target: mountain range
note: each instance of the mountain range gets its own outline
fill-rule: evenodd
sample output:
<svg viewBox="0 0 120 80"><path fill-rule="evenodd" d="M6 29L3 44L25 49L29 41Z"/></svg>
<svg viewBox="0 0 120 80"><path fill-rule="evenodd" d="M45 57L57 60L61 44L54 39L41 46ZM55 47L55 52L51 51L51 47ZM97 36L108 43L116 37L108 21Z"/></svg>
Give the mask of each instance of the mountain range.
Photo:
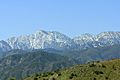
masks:
<svg viewBox="0 0 120 80"><path fill-rule="evenodd" d="M18 80L22 80L24 78L29 76L33 74L46 72L68 67L78 64L83 64L94 61L101 61L115 59L119 59L120 57L120 32L113 32L111 31L107 32L103 32L97 35L93 35L86 33L74 38L71 38L61 33L54 31L41 31L43 30L39 31L34 34L28 35L24 35L17 37L12 37L7 39L6 41L2 40L0 42L0 80L9 80L10 77L14 77Z"/></svg>
<svg viewBox="0 0 120 80"><path fill-rule="evenodd" d="M27 35L22 35L18 37L13 37L9 38L6 40L5 41L3 40L0 41L0 52L4 52L16 49L26 50L43 49L50 49L48 48L59 50L67 50L65 49L72 50L70 49L74 50L77 49L81 50L89 48L103 47L107 46L111 46L116 44L120 44L120 32L114 32L110 31L106 32L103 32L97 35L93 35L86 33L81 35L77 37L71 38L61 33L54 31L46 31L40 30L33 34Z"/></svg>

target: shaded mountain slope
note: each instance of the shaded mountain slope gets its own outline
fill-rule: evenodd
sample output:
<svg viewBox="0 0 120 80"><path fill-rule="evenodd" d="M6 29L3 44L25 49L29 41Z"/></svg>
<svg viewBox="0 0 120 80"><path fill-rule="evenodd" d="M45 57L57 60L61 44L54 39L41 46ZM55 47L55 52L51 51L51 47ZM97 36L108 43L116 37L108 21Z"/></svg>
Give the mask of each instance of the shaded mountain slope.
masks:
<svg viewBox="0 0 120 80"><path fill-rule="evenodd" d="M62 53L60 53L70 58L74 59L80 63L81 64L82 64L92 61L97 61L108 60L120 58L120 48L119 50L120 46L120 45L114 45L112 46L100 47L87 49L83 50L76 50L70 51L66 51Z"/></svg>
<svg viewBox="0 0 120 80"><path fill-rule="evenodd" d="M0 60L0 79L3 80L7 80L7 78L11 77L15 77L18 79L16 80L21 80L21 78L22 78L29 75L34 73L41 72L51 71L62 68L70 66L74 64L74 61L69 61L69 58L56 54L49 53L39 50L36 51L28 52L24 54L16 54L8 56L5 57Z"/></svg>

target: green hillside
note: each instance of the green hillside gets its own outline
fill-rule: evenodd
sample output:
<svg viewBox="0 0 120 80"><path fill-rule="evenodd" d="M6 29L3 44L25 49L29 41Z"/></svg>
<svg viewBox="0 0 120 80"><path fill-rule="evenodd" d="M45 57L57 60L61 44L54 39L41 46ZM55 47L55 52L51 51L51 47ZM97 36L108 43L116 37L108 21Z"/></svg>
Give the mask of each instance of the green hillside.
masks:
<svg viewBox="0 0 120 80"><path fill-rule="evenodd" d="M49 72L41 74L36 74L32 76L26 78L23 80L120 80L120 59L116 59L116 60L105 61L101 62L92 62L82 65L77 65L73 67L71 67L67 69L58 70L53 72Z"/></svg>

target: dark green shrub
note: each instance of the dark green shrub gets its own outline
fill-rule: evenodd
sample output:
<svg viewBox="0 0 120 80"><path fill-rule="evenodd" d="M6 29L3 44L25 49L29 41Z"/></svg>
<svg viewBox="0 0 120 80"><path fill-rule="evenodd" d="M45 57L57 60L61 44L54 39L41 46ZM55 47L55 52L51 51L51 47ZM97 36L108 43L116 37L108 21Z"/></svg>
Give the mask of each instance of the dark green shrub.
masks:
<svg viewBox="0 0 120 80"><path fill-rule="evenodd" d="M70 79L74 78L72 77L77 77L77 75L73 73L72 73L69 78Z"/></svg>
<svg viewBox="0 0 120 80"><path fill-rule="evenodd" d="M108 80L108 77L105 77L106 80Z"/></svg>
<svg viewBox="0 0 120 80"><path fill-rule="evenodd" d="M73 76L70 76L69 79L73 79Z"/></svg>
<svg viewBox="0 0 120 80"><path fill-rule="evenodd" d="M37 77L41 75L37 74L35 76Z"/></svg>
<svg viewBox="0 0 120 80"><path fill-rule="evenodd" d="M61 76L63 74L59 73L58 76Z"/></svg>
<svg viewBox="0 0 120 80"><path fill-rule="evenodd" d="M95 77L93 80L97 80Z"/></svg>
<svg viewBox="0 0 120 80"><path fill-rule="evenodd" d="M41 76L43 77L47 77L48 75L49 74L45 73Z"/></svg>
<svg viewBox="0 0 120 80"><path fill-rule="evenodd" d="M103 72L101 71L94 71L94 72L96 75L103 74Z"/></svg>
<svg viewBox="0 0 120 80"><path fill-rule="evenodd" d="M39 79L35 77L34 80L38 80Z"/></svg>
<svg viewBox="0 0 120 80"><path fill-rule="evenodd" d="M94 64L90 64L89 67L93 67L97 66L93 63Z"/></svg>
<svg viewBox="0 0 120 80"><path fill-rule="evenodd" d="M77 78L77 75L73 73L72 72L71 76L76 76Z"/></svg>
<svg viewBox="0 0 120 80"><path fill-rule="evenodd" d="M50 75L54 75L55 74L51 72L47 73Z"/></svg>
<svg viewBox="0 0 120 80"><path fill-rule="evenodd" d="M115 66L113 64L112 68L115 70L117 70Z"/></svg>
<svg viewBox="0 0 120 80"><path fill-rule="evenodd" d="M101 66L104 68L106 68L106 66L104 65Z"/></svg>
<svg viewBox="0 0 120 80"><path fill-rule="evenodd" d="M54 78L52 78L52 80L57 80Z"/></svg>
<svg viewBox="0 0 120 80"><path fill-rule="evenodd" d="M8 80L15 80L17 79L13 77Z"/></svg>
<svg viewBox="0 0 120 80"><path fill-rule="evenodd" d="M95 61L98 63L100 63L100 61Z"/></svg>

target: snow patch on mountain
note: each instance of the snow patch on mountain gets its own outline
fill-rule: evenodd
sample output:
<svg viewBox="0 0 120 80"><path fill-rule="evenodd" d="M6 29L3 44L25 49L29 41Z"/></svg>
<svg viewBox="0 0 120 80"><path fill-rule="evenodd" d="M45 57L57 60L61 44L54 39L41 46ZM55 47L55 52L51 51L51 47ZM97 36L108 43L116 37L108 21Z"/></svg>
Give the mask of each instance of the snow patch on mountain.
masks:
<svg viewBox="0 0 120 80"><path fill-rule="evenodd" d="M103 32L97 35L92 35L88 33L86 33L72 39L69 37L61 33L54 31L46 31L40 30L33 34L27 35L22 35L18 37L12 37L7 39L7 41L0 41L0 51L8 51L14 49L30 50L37 49L42 49L51 48L60 50L71 49L82 49L98 47L102 46L100 47L108 46L116 44L120 44L120 32L114 32L110 31L106 32Z"/></svg>
<svg viewBox="0 0 120 80"><path fill-rule="evenodd" d="M15 38L10 38L7 40L8 44L13 48L11 49L21 49L25 50L30 49L43 49L47 48L62 49L68 48L70 47L72 43L72 39L71 39L65 35L55 31L50 32L49 30L48 32L46 31L40 30L42 31L37 31L36 33L31 35L21 36L17 38L13 37Z"/></svg>

